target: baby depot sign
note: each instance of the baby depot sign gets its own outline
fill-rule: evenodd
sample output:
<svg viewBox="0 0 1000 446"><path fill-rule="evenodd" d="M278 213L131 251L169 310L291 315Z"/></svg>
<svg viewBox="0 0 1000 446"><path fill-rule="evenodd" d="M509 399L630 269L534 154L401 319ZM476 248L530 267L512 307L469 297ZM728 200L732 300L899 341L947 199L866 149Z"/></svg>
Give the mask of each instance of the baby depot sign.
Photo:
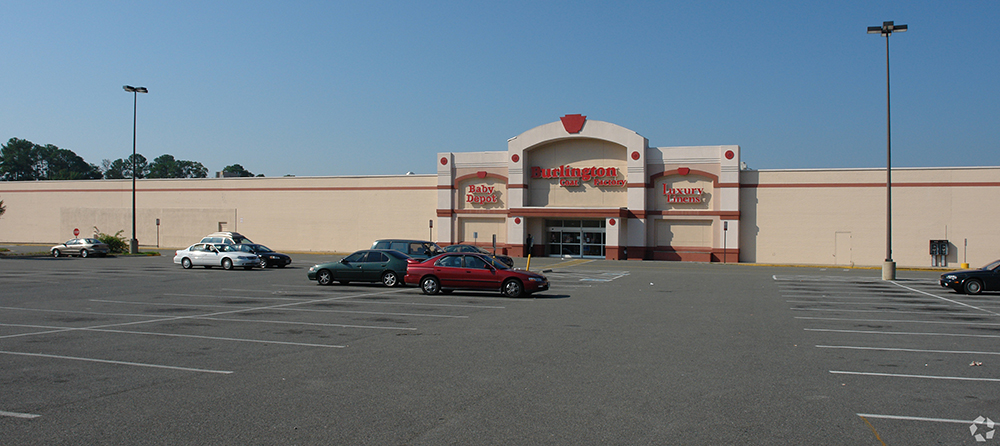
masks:
<svg viewBox="0 0 1000 446"><path fill-rule="evenodd" d="M495 186L479 185L468 185L466 192L466 202L475 205L481 205L498 203L497 191Z"/></svg>

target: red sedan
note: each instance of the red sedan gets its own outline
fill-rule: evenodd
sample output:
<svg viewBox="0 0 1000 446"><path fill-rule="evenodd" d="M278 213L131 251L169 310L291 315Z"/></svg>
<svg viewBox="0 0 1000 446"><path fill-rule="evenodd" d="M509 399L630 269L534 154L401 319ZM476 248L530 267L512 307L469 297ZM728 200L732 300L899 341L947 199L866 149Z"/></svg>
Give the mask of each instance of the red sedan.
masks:
<svg viewBox="0 0 1000 446"><path fill-rule="evenodd" d="M498 291L508 297L517 297L549 289L548 279L543 275L521 270L514 270L499 261L495 261L488 256L476 253L445 253L423 261L411 260L407 267L407 273L404 279L406 284L419 285L424 294L449 293L454 290L479 290Z"/></svg>

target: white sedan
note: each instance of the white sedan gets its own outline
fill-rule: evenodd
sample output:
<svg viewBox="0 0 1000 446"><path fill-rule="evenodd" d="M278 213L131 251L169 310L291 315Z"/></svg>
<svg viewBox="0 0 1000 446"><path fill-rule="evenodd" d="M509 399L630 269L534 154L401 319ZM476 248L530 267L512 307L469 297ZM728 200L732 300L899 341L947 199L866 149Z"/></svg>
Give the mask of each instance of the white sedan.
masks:
<svg viewBox="0 0 1000 446"><path fill-rule="evenodd" d="M227 270L240 266L248 270L259 265L259 258L254 254L231 249L226 245L215 245L208 243L197 243L183 250L177 250L173 262L180 265L187 270L193 266L201 266L208 268L219 266Z"/></svg>

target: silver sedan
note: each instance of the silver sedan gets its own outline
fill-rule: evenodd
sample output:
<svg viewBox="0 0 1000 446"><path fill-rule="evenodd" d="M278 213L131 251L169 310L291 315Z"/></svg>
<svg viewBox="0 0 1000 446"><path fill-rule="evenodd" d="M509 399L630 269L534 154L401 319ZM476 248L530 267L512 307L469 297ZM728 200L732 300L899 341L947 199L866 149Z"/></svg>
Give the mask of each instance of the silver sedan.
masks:
<svg viewBox="0 0 1000 446"><path fill-rule="evenodd" d="M97 239L91 238L80 238L70 240L65 243L54 246L50 249L51 254L55 257L75 255L82 257L88 257L92 255L106 256L110 250L108 245Z"/></svg>

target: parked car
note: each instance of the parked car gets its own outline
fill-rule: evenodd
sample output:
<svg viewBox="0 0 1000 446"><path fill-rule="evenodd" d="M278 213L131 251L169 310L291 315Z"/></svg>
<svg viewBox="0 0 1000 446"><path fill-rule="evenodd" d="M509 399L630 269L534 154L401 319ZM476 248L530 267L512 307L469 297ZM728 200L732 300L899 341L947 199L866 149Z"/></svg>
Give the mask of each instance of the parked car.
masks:
<svg viewBox="0 0 1000 446"><path fill-rule="evenodd" d="M434 256L443 252L440 246L435 243L429 241L398 239L383 239L381 240L376 240L372 245L371 249L388 249L395 250L407 255L412 258L423 260Z"/></svg>
<svg viewBox="0 0 1000 446"><path fill-rule="evenodd" d="M245 243L253 243L251 240L242 235L237 232L215 232L201 239L200 243L222 244L229 245Z"/></svg>
<svg viewBox="0 0 1000 446"><path fill-rule="evenodd" d="M505 264L486 255L477 253L445 253L420 262L412 260L407 269L407 274L404 279L407 284L419 285L424 294L449 293L454 290L485 290L498 291L509 297L517 297L549 289L549 282L545 276L528 271L511 269Z"/></svg>
<svg viewBox="0 0 1000 446"><path fill-rule="evenodd" d="M957 293L978 294L983 291L1000 291L1000 259L981 268L972 270L964 270L946 273L941 275L939 284L943 287L953 288Z"/></svg>
<svg viewBox="0 0 1000 446"><path fill-rule="evenodd" d="M232 245L233 248L244 252L248 252L257 255L259 259L259 267L266 268L270 266L274 266L282 268L288 265L292 262L290 256L276 252L263 245L251 243L243 243Z"/></svg>
<svg viewBox="0 0 1000 446"><path fill-rule="evenodd" d="M62 244L57 245L50 248L51 254L55 257L59 257L63 255L77 255L85 258L91 255L106 256L110 251L109 246L97 239L93 238L80 238L70 240Z"/></svg>
<svg viewBox="0 0 1000 446"><path fill-rule="evenodd" d="M208 268L220 266L224 269L229 270L235 267L242 267L248 270L260 264L257 255L235 249L230 245L215 245L208 243L197 243L185 249L176 251L173 263L182 265L184 269L189 269L193 266L201 266Z"/></svg>
<svg viewBox="0 0 1000 446"><path fill-rule="evenodd" d="M491 252L482 248L473 245L457 244L444 247L444 252L460 252L479 253L494 257L510 267L514 267L514 260L509 256L499 254L495 255Z"/></svg>
<svg viewBox="0 0 1000 446"><path fill-rule="evenodd" d="M336 280L342 284L347 284L353 281L364 282L380 282L386 286L391 287L404 285L402 279L406 275L409 257L401 252L393 250L363 250L350 254L339 261L319 264L310 267L306 277L311 280L316 280L319 285L329 285Z"/></svg>

